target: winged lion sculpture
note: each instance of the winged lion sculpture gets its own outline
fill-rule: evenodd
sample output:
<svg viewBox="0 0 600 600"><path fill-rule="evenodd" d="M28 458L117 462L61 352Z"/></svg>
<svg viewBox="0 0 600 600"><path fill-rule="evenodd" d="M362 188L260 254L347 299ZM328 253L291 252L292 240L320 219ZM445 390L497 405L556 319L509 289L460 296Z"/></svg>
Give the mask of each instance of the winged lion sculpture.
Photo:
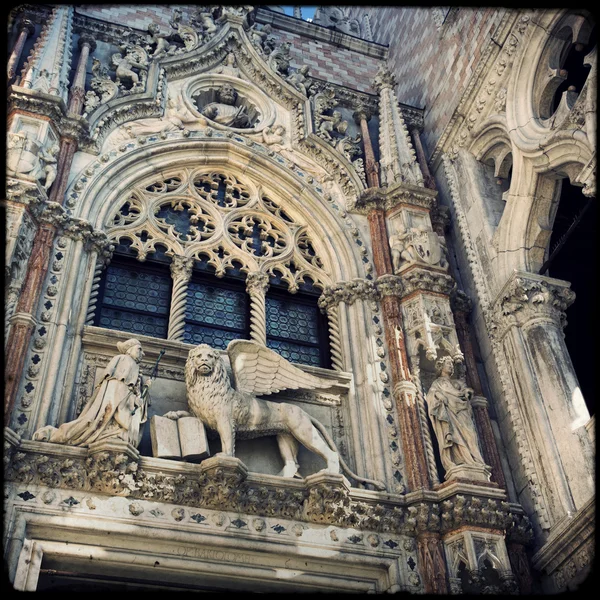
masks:
<svg viewBox="0 0 600 600"><path fill-rule="evenodd" d="M185 368L185 377L189 407L195 417L199 418L207 428L217 432L220 437L223 455L234 456L236 438L245 439L275 435L285 465L280 475L284 477L299 477L297 457L298 443L322 457L327 463L326 471L339 474L341 468L356 481L385 490L384 483L360 477L352 472L340 456L335 444L322 424L300 408L291 404L260 399L256 395L269 395L287 389L325 389L332 386L328 381L304 372L273 351L256 342L247 340L234 340L227 346L234 382L233 388L220 352L205 344L200 345L190 351ZM163 416L173 419L192 415L185 411L172 411Z"/></svg>

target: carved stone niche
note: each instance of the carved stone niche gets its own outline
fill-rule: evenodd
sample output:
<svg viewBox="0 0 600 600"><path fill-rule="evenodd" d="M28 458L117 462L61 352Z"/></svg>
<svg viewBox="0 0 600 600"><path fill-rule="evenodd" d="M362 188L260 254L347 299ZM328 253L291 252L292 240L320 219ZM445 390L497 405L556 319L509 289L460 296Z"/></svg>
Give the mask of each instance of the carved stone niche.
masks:
<svg viewBox="0 0 600 600"><path fill-rule="evenodd" d="M136 334L136 338L141 342L145 355L140 367L143 376L149 377L161 348L166 350L159 365L157 377L152 386L149 397L148 420L142 425L143 431L138 450L141 456L153 457L149 422L154 415L161 416L171 411L189 411L184 378L184 368L189 352L195 346L182 342L154 338ZM267 397L268 400L283 401L300 407L324 425L347 463L353 468L353 449L350 444L348 406L349 375L315 367L299 367L307 372L330 381L333 386L325 391L295 391L289 390ZM71 398L71 411L65 421L78 416L100 380L103 370L114 355L117 342L129 339L132 334L93 326L85 326L80 360ZM283 465L275 436L236 441L235 457L241 460L249 472L276 475L282 470ZM300 474L305 477L326 467L325 461L299 444L298 458ZM221 451L219 436L207 430L211 458ZM230 374L227 354L223 352L223 358Z"/></svg>
<svg viewBox="0 0 600 600"><path fill-rule="evenodd" d="M212 128L224 130L232 130L241 133L256 133L273 124L275 117L275 110L271 101L253 84L232 76L221 74L206 74L191 80L183 89L183 100L188 109L197 117L205 117Z"/></svg>
<svg viewBox="0 0 600 600"><path fill-rule="evenodd" d="M448 266L446 242L443 236L437 234L433 229L429 215L427 211L410 210L403 207L389 219L389 241L392 259L392 266L395 274L400 274L410 267L416 265L425 265L446 271Z"/></svg>
<svg viewBox="0 0 600 600"><path fill-rule="evenodd" d="M20 114L16 114L11 124L7 139L7 176L46 185L51 177L53 182L56 172L56 162L58 150L58 138L47 121L39 120Z"/></svg>
<svg viewBox="0 0 600 600"><path fill-rule="evenodd" d="M493 594L516 593L518 589L511 567L503 535L496 533L463 531L463 532L446 536L443 541L446 555L451 593L456 594L464 593L469 594Z"/></svg>

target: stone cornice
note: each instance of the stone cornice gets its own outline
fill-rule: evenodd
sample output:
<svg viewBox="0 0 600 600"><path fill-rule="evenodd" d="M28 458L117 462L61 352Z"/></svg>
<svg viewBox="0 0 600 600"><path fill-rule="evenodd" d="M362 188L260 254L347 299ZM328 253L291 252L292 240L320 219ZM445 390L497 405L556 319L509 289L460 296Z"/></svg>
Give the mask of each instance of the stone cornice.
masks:
<svg viewBox="0 0 600 600"><path fill-rule="evenodd" d="M388 55L388 46L364 40L342 32L334 30L293 17L271 11L267 9L259 8L255 18L256 22L263 24L271 24L274 28L290 32L334 45L340 48L351 50L379 59L386 60Z"/></svg>
<svg viewBox="0 0 600 600"><path fill-rule="evenodd" d="M433 292L439 293L447 295L451 295L456 286L456 283L452 276L445 272L431 268L419 267L415 267L404 272L401 277L404 285L403 298L416 291Z"/></svg>
<svg viewBox="0 0 600 600"><path fill-rule="evenodd" d="M88 123L81 117L67 113L65 102L59 97L13 85L9 87L8 100L8 107L9 113L16 110L35 114L49 118L56 127L61 136L82 140L87 137Z"/></svg>
<svg viewBox="0 0 600 600"><path fill-rule="evenodd" d="M495 301L494 320L494 334L502 336L512 326L521 327L532 321L544 320L553 322L560 326L565 326L565 316L564 312L575 299L575 294L570 288L570 283L564 281L535 274L515 270L502 288Z"/></svg>
<svg viewBox="0 0 600 600"><path fill-rule="evenodd" d="M381 188L369 188L362 192L355 202L347 208L352 212L363 214L368 214L371 210L378 209L389 210L400 204L404 204L411 205L432 210L438 192L427 188L406 183L399 183L389 187Z"/></svg>
<svg viewBox="0 0 600 600"><path fill-rule="evenodd" d="M24 440L15 435L5 435L5 476L7 481L140 499L151 498L155 501L202 508L213 508L263 516L275 516L376 532L414 536L422 532L445 533L461 527L477 527L510 532L517 522L525 532L532 530L521 510L498 496L498 491L472 485L464 492L458 488L452 492L403 495L355 489L342 475L318 473L300 481L249 472L238 458L214 457L198 465L153 458L139 457L135 449L123 443L106 444L106 448L81 448Z"/></svg>

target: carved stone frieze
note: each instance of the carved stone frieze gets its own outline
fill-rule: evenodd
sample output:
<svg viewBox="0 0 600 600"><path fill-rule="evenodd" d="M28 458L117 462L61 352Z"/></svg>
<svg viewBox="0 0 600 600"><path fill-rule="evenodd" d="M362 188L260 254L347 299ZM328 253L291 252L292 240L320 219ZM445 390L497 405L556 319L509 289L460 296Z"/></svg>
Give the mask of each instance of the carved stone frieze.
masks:
<svg viewBox="0 0 600 600"><path fill-rule="evenodd" d="M65 489L92 491L138 499L146 499L195 507L216 508L267 517L276 516L382 533L414 536L422 532L442 532L468 525L497 530L525 528L518 540L526 538L527 522L518 507L484 497L455 495L444 501L430 499L407 502L402 496L371 492L368 499L349 484L342 475L318 473L301 480L266 481L257 475L249 474L240 460L234 458L216 457L206 460L199 466L164 460L164 467L157 465L157 458L150 465L131 448L98 448L94 450L37 442L24 441L8 429L5 438L5 476L7 481Z"/></svg>
<svg viewBox="0 0 600 600"><path fill-rule="evenodd" d="M502 336L510 326L520 327L533 320L544 320L553 322L562 327L566 324L565 310L575 301L575 294L570 288L570 283L525 272L515 272L503 288L496 301L495 321L496 335Z"/></svg>
<svg viewBox="0 0 600 600"><path fill-rule="evenodd" d="M388 210L402 203L429 209L433 208L435 199L437 192L429 189L407 183L396 183L385 188L369 189L365 190L348 209L359 214L367 214L374 209L381 209Z"/></svg>

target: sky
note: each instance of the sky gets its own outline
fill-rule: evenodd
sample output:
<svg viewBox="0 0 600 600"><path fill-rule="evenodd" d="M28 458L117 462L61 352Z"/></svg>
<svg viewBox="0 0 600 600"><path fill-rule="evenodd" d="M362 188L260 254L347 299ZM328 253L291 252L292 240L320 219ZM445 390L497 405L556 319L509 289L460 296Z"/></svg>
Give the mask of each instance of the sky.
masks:
<svg viewBox="0 0 600 600"><path fill-rule="evenodd" d="M302 19L309 21L313 18L316 6L301 6L302 12ZM293 16L293 6L283 6L286 15Z"/></svg>

